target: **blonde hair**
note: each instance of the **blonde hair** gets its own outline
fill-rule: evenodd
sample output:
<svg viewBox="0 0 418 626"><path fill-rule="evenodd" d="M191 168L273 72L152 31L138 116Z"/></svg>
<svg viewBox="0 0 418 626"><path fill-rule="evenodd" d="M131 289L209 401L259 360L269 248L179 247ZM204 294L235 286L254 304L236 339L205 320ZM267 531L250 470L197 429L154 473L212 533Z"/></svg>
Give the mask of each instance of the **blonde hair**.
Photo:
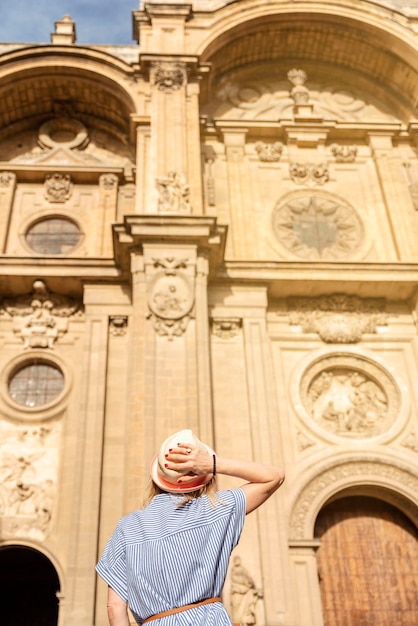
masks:
<svg viewBox="0 0 418 626"><path fill-rule="evenodd" d="M202 496L207 495L209 500L213 506L217 505L219 501L218 497L216 495L217 488L215 479L212 479L209 483L192 492L182 494L180 491L178 495L183 495L184 499L180 502L178 506L183 506L189 502ZM144 508L150 503L155 496L166 493L171 493L162 489L151 480L150 480L145 494L145 498L143 504Z"/></svg>

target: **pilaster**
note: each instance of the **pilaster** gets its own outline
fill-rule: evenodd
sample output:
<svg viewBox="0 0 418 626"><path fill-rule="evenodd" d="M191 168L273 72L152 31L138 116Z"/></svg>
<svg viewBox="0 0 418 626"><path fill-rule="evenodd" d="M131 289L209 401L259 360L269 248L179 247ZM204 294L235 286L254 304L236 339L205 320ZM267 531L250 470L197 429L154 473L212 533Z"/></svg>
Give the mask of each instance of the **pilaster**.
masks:
<svg viewBox="0 0 418 626"><path fill-rule="evenodd" d="M79 364L83 369L82 399L79 404L83 409L73 423L73 432L68 432L68 439L76 442L76 457L72 466L74 471L72 501L69 507L74 518L70 525L68 572L69 585L66 598L66 605L73 608L65 620L65 626L91 626L94 622L94 608L93 601L96 583L95 578L92 574L97 560L97 539L99 531L99 520L105 405L106 372L108 345L108 320L106 308L95 301L95 286L86 286L84 300L86 329L83 361Z"/></svg>
<svg viewBox="0 0 418 626"><path fill-rule="evenodd" d="M133 308L131 386L128 414L128 449L125 468L128 484L126 509L130 510L138 505L138 497L148 482L148 474L143 469L148 466L159 443L171 432L189 427L209 443L213 441L210 361L209 350L207 296L207 283L209 274L217 263L218 256L223 247L225 233L217 228L214 218L130 216L123 225L118 225L116 245L127 253L126 243L130 244L130 272L132 276L132 300Z"/></svg>
<svg viewBox="0 0 418 626"><path fill-rule="evenodd" d="M248 129L244 128L222 128L227 165L231 230L231 241L232 253L235 258L244 258L253 256L256 243L253 237L255 230L252 190L250 183L251 178L245 156L245 146Z"/></svg>
<svg viewBox="0 0 418 626"><path fill-rule="evenodd" d="M5 172L0 172L0 251L5 254L6 251L8 230L16 186L16 174L7 171Z"/></svg>
<svg viewBox="0 0 418 626"><path fill-rule="evenodd" d="M392 236L396 256L396 260L403 261L410 260L416 257L415 246L410 237L410 219L406 213L411 204L409 200L405 204L406 185L402 182L403 178L401 174L402 168L401 158L393 154L392 134L383 132L370 133L368 137L381 190L386 216Z"/></svg>
<svg viewBox="0 0 418 626"><path fill-rule="evenodd" d="M138 146L142 155L145 140L148 144L147 155L147 171L140 174L146 193L146 198L138 199L138 208L142 200L142 212L201 214L203 209L202 200L202 178L199 134L200 130L199 113L199 77L206 67L198 67L198 57L178 54L142 54L140 60L141 66L150 83L150 134L143 129L138 137L141 141ZM145 166L141 165L139 171Z"/></svg>
<svg viewBox="0 0 418 626"><path fill-rule="evenodd" d="M318 540L308 540L306 541L292 542L290 546L290 561L293 572L294 589L293 596L293 602L296 612L296 623L300 626L323 626L323 622L316 556L316 552L320 544Z"/></svg>

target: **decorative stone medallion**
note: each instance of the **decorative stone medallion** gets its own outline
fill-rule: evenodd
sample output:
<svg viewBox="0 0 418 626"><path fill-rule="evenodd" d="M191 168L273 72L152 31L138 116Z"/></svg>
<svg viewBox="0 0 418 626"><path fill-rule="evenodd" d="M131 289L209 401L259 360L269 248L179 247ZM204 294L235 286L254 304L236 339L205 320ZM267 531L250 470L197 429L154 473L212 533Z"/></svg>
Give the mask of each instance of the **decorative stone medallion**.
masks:
<svg viewBox="0 0 418 626"><path fill-rule="evenodd" d="M400 390L392 375L379 364L359 355L348 353L338 353L319 359L306 369L301 378L300 385L300 399L306 412L316 425L329 432L340 436L354 438L366 438L378 436L388 430L400 413L401 399Z"/></svg>
<svg viewBox="0 0 418 626"><path fill-rule="evenodd" d="M157 316L164 319L175 320L182 318L190 312L193 305L193 295L190 286L186 277L180 274L172 275L161 274L156 276L153 282L150 286L148 300L150 310Z"/></svg>
<svg viewBox="0 0 418 626"><path fill-rule="evenodd" d="M273 229L280 243L290 252L300 258L312 260L323 260L343 259L351 256L361 246L363 239L363 227L360 219L355 210L342 199L326 194L319 194L304 192L278 203L273 212Z"/></svg>

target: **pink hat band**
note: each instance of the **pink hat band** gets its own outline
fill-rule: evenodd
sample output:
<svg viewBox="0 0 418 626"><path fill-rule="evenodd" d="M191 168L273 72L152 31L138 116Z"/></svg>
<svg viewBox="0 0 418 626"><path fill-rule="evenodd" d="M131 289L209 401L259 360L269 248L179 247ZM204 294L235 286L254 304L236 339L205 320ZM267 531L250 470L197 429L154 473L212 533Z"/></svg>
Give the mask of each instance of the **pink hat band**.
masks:
<svg viewBox="0 0 418 626"><path fill-rule="evenodd" d="M196 477L195 479L183 484L178 484L178 480L189 471L187 469L184 473L165 468L166 459L165 455L179 443L197 446L207 451L210 455L214 455L214 451L192 434L192 431L187 429L174 434L164 441L159 451L155 455L151 463L150 470L151 477L154 483L161 489L170 493L187 493L195 491L208 484L212 479L212 473Z"/></svg>

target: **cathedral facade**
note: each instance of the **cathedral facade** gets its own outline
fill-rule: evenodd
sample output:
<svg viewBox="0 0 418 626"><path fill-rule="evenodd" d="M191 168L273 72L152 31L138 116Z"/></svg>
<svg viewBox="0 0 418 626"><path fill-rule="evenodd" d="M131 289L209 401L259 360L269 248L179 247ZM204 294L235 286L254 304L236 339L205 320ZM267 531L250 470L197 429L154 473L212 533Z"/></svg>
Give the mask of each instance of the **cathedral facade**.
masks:
<svg viewBox="0 0 418 626"><path fill-rule="evenodd" d="M56 22L49 44L0 44L0 581L6 593L6 625L107 626L105 584L96 577L94 566L119 518L142 505L151 459L160 442L173 432L189 427L221 456L252 459L285 467L286 484L261 510L249 517L232 561L223 599L234 621L247 626L416 626L418 619L418 2L379 0L196 0L192 3L145 1L131 16L135 45L78 45L75 24L69 15ZM220 487L236 486L235 482L219 476Z"/></svg>

